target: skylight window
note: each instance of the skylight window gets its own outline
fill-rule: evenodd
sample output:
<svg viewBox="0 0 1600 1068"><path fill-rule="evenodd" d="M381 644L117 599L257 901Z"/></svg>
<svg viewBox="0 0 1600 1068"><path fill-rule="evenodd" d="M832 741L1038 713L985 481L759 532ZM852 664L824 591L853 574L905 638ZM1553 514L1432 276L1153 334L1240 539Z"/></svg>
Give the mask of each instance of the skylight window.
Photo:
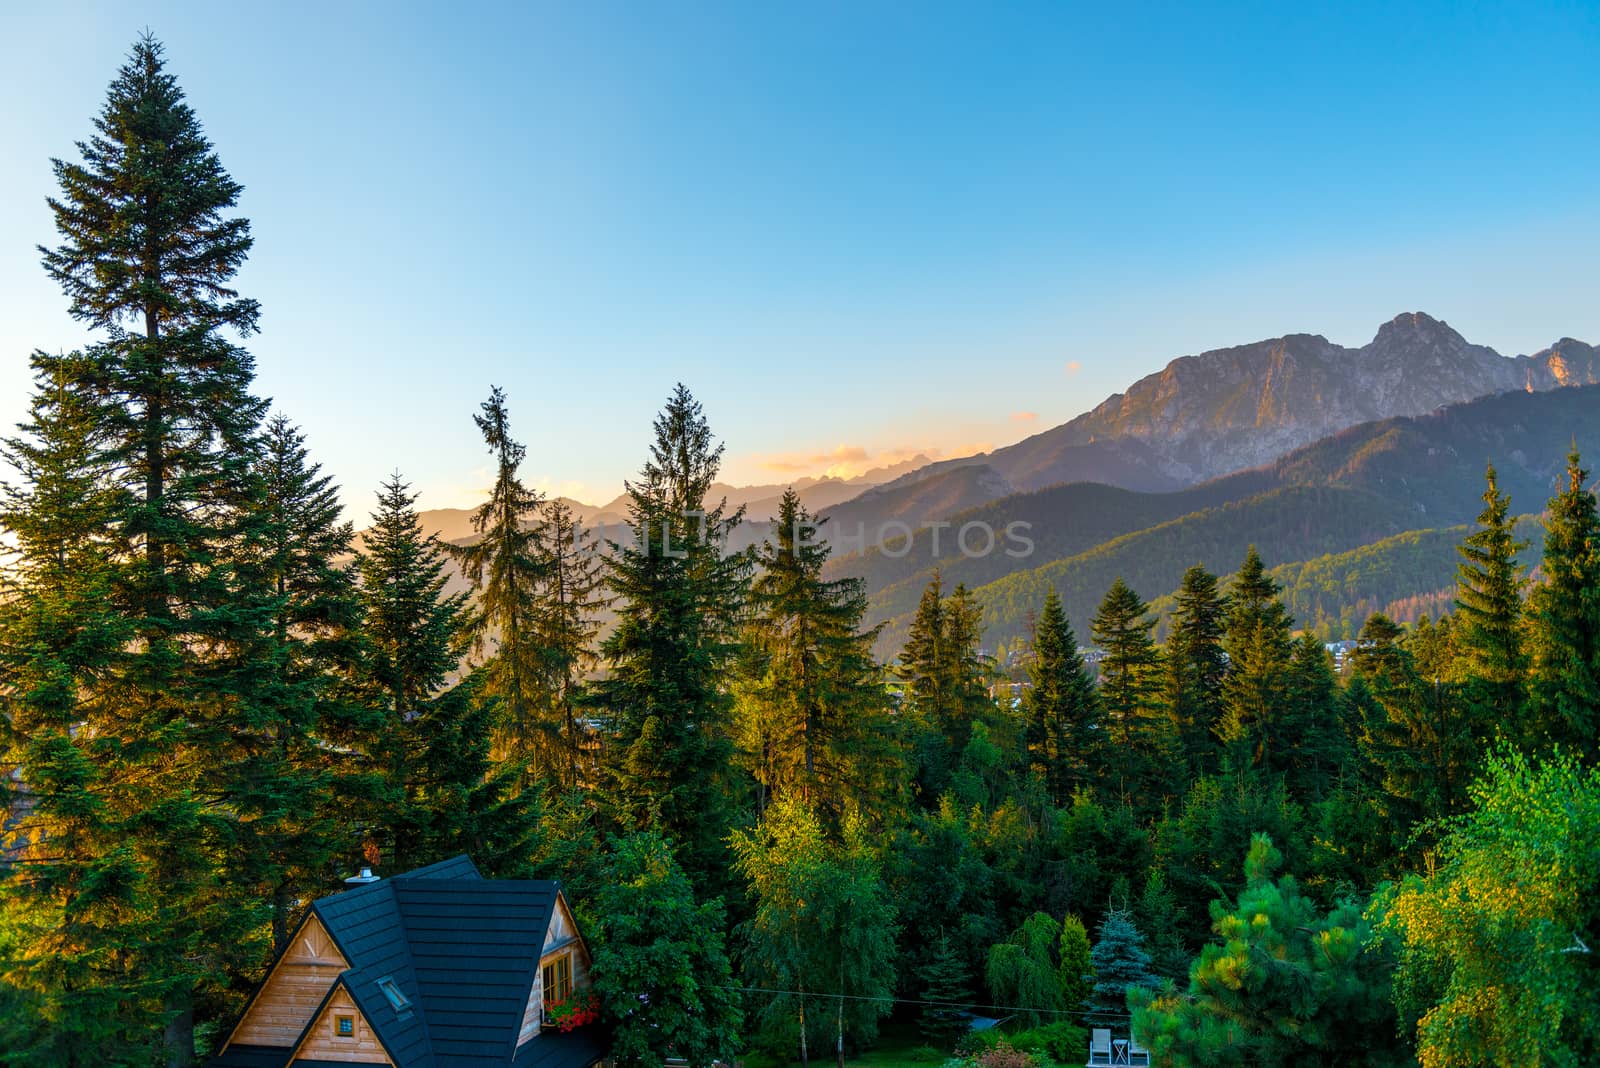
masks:
<svg viewBox="0 0 1600 1068"><path fill-rule="evenodd" d="M396 1012L401 1012L409 1009L411 1005L409 998L402 992L392 977L384 977L377 980L377 986Z"/></svg>

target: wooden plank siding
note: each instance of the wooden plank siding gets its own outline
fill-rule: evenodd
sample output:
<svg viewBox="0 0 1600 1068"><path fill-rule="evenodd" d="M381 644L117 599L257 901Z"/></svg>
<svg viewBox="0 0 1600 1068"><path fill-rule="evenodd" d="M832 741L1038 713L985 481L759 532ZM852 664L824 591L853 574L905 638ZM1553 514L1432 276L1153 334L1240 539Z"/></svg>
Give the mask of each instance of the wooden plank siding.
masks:
<svg viewBox="0 0 1600 1068"><path fill-rule="evenodd" d="M288 1047L295 1043L341 972L349 966L316 916L309 915L266 979L228 1040L228 1044L238 1044Z"/></svg>
<svg viewBox="0 0 1600 1068"><path fill-rule="evenodd" d="M543 1009L543 973L545 965L563 955L570 954L573 991L589 988L590 958L563 896L558 894L544 942L543 953L535 973L533 986L524 1013L518 1039L518 1047L539 1034Z"/></svg>
<svg viewBox="0 0 1600 1068"><path fill-rule="evenodd" d="M381 1044L344 987L340 986L329 999L327 1004L291 1058L291 1063L297 1059L369 1064L393 1065ZM336 1034L336 1019L340 1016L354 1016L355 1034L348 1037Z"/></svg>

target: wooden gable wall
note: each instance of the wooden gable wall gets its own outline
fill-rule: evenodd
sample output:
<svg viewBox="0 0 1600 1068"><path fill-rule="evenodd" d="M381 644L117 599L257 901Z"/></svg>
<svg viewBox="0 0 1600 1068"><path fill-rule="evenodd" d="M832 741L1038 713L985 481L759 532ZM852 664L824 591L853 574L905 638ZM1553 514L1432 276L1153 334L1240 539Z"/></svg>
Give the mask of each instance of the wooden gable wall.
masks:
<svg viewBox="0 0 1600 1068"><path fill-rule="evenodd" d="M305 1060L386 1065L393 1065L381 1043L356 1006L345 987L341 985L334 992L290 1060ZM336 1034L336 1023L339 1016L354 1017L354 1035L345 1038Z"/></svg>
<svg viewBox="0 0 1600 1068"><path fill-rule="evenodd" d="M296 1042L340 973L349 967L315 914L310 914L270 973L229 1038L229 1044L240 1044L288 1047Z"/></svg>
<svg viewBox="0 0 1600 1068"><path fill-rule="evenodd" d="M586 989L590 986L589 973L591 961L563 895L558 894L550 923L546 933L539 966L536 970L533 986L526 1006L518 1039L519 1046L528 1041L539 1033L543 1008L543 967L552 959L564 953L570 953L572 957L572 978L574 991Z"/></svg>

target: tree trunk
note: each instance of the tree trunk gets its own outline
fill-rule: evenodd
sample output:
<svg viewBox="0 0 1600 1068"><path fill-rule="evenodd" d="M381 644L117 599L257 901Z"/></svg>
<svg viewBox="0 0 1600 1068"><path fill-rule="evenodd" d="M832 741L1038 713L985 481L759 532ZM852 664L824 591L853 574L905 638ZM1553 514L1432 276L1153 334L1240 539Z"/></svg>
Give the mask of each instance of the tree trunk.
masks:
<svg viewBox="0 0 1600 1068"><path fill-rule="evenodd" d="M194 1012L191 991L184 989L168 995L166 1007L169 1013L174 1013L165 1028L164 1041L167 1051L167 1068L193 1068L195 1063L194 1044Z"/></svg>

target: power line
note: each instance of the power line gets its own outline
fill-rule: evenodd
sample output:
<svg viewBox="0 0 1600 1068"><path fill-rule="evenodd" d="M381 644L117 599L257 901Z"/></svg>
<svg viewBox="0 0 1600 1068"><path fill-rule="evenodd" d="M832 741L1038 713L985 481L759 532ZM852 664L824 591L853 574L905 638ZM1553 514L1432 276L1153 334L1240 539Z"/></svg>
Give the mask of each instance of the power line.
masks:
<svg viewBox="0 0 1600 1068"><path fill-rule="evenodd" d="M1042 1009L1033 1007L992 1005L877 996L855 995L758 987L725 986L718 989L741 992L806 997L925 1006L964 1010L980 1009L1005 1012L1030 1012L1044 1015L1131 1019L1131 1014L1077 1010Z"/></svg>

